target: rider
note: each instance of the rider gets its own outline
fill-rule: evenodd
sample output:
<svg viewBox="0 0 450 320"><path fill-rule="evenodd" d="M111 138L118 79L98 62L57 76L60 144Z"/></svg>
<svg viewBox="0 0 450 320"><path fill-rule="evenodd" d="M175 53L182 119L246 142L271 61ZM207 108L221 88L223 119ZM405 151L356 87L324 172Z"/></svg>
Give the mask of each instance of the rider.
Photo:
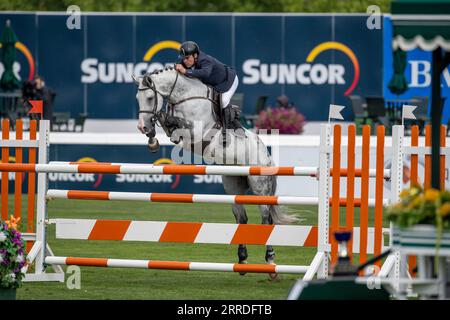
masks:
<svg viewBox="0 0 450 320"><path fill-rule="evenodd" d="M230 101L238 86L238 78L236 72L231 68L227 66L213 57L199 50L199 46L194 41L186 41L181 46L179 52L180 63L176 64L176 70L187 76L197 78L207 85L211 86L217 91L221 93L220 97L220 101L222 112L222 124L223 129L236 129L241 127L239 116L240 110L230 104Z"/></svg>

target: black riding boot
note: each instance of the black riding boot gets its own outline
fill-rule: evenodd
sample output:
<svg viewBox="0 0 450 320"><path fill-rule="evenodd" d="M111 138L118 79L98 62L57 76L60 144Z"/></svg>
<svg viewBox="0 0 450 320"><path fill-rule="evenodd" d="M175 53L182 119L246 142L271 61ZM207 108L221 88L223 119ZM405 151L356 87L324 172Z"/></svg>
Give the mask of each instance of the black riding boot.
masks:
<svg viewBox="0 0 450 320"><path fill-rule="evenodd" d="M223 130L230 129L234 129L242 128L242 126L240 122L240 108L234 105L228 105L227 107L223 108L222 109L222 126Z"/></svg>
<svg viewBox="0 0 450 320"><path fill-rule="evenodd" d="M225 146L226 142L226 129L230 129L234 130L234 134L239 133L236 135L241 136L241 131L243 130L236 130L239 129L243 129L243 128L240 122L240 108L234 105L228 105L227 107L223 108L222 109L222 131L223 143Z"/></svg>

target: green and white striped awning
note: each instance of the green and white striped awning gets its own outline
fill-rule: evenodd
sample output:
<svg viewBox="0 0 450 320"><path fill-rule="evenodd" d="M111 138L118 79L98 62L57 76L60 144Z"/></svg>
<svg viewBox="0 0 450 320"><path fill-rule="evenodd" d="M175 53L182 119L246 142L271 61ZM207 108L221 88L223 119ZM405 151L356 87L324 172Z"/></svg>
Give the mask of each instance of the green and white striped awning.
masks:
<svg viewBox="0 0 450 320"><path fill-rule="evenodd" d="M393 49L401 48L404 52L419 48L426 51L432 51L439 47L446 51L450 51L450 0L394 0L391 4L391 9L393 28Z"/></svg>

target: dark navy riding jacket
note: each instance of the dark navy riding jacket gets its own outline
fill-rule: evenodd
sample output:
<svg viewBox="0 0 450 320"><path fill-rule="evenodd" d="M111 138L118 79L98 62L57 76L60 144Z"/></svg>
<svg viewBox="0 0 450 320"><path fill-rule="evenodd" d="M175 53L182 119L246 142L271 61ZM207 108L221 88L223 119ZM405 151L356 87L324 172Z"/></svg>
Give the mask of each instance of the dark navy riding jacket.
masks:
<svg viewBox="0 0 450 320"><path fill-rule="evenodd" d="M187 68L181 59L180 63L186 68L186 75L190 77L194 77L199 79L205 84L211 86L220 92L224 92L228 91L231 87L234 81L236 74L235 70L227 66L215 58L201 51L200 51L196 61L192 68Z"/></svg>

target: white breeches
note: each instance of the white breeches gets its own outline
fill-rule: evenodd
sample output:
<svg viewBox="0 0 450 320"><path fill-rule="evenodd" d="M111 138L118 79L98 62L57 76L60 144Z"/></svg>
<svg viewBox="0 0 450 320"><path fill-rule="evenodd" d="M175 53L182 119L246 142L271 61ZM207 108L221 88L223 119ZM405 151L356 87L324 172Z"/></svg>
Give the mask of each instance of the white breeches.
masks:
<svg viewBox="0 0 450 320"><path fill-rule="evenodd" d="M224 108L228 106L231 100L231 99L235 92L238 86L239 82L237 75L236 75L232 85L230 89L227 91L221 94L221 104L222 108Z"/></svg>

